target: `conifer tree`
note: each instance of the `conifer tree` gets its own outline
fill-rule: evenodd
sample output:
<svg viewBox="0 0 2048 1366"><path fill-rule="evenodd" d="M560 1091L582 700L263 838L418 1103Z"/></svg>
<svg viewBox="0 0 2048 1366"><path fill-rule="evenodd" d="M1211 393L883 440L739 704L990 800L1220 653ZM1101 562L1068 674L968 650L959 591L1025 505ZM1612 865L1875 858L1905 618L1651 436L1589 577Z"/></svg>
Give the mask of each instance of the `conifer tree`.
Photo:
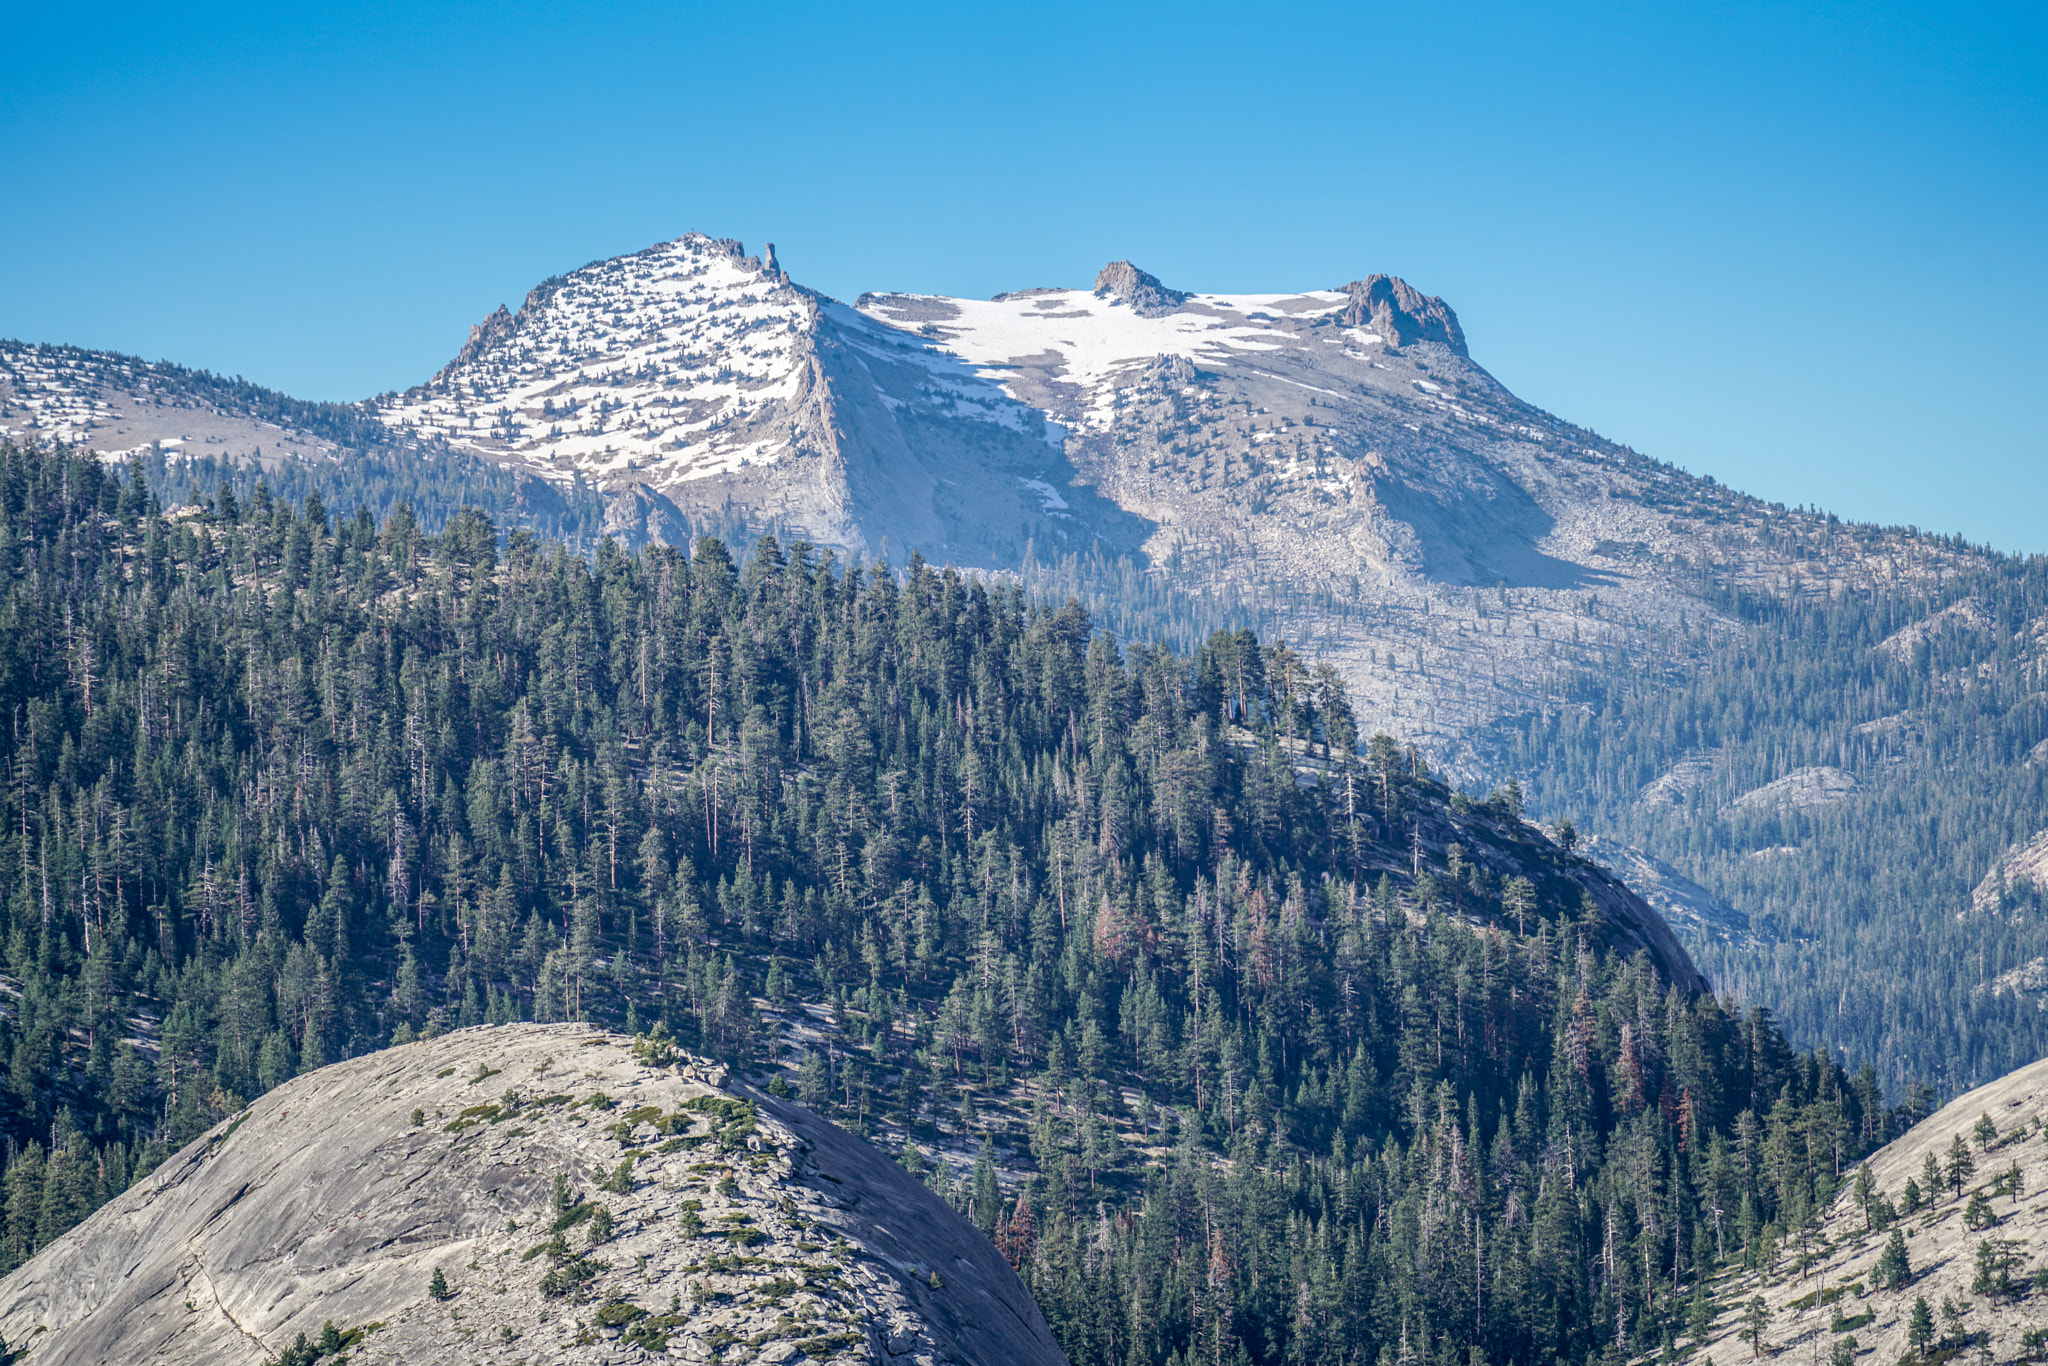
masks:
<svg viewBox="0 0 2048 1366"><path fill-rule="evenodd" d="M1916 1297L1910 1311L1907 1333L1907 1341L1910 1350L1924 1358L1934 1339L1934 1325L1932 1313L1925 1297Z"/></svg>
<svg viewBox="0 0 2048 1366"><path fill-rule="evenodd" d="M1894 1228L1891 1232L1875 1268L1875 1277L1879 1284L1888 1290L1897 1290L1913 1279L1906 1243L1901 1229Z"/></svg>

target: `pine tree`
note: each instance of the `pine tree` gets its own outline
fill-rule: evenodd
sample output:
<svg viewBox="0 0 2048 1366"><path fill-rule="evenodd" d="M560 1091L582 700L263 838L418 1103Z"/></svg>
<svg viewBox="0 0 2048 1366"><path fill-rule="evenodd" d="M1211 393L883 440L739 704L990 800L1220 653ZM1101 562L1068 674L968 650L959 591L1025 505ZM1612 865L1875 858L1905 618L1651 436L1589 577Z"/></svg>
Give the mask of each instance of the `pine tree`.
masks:
<svg viewBox="0 0 2048 1366"><path fill-rule="evenodd" d="M1875 1278L1880 1285L1889 1290L1899 1290L1913 1278L1903 1231L1895 1227L1891 1232L1875 1268Z"/></svg>
<svg viewBox="0 0 2048 1366"><path fill-rule="evenodd" d="M985 1136L973 1170L971 1205L971 1216L975 1224L986 1234L993 1237L997 1220L1001 1212L1001 1195L995 1169L993 1141Z"/></svg>
<svg viewBox="0 0 2048 1366"><path fill-rule="evenodd" d="M1938 1191L1950 1181L1934 1152L1930 1150L1924 1155L1922 1168L1919 1179L1922 1196L1930 1202L1936 1200Z"/></svg>
<svg viewBox="0 0 2048 1366"><path fill-rule="evenodd" d="M1952 1141L1948 1153L1946 1175L1948 1184L1953 1188L1955 1198L1960 1198L1964 1186L1974 1174L1976 1169L1975 1160L1962 1137L1959 1133Z"/></svg>
<svg viewBox="0 0 2048 1366"><path fill-rule="evenodd" d="M1715 1315L1713 1303L1708 1294L1705 1279L1699 1279L1695 1281L1688 1307L1687 1328L1690 1335L1697 1345L1704 1346L1711 1336Z"/></svg>
<svg viewBox="0 0 2048 1366"><path fill-rule="evenodd" d="M1753 1357L1761 1357L1764 1335L1768 1328L1771 1316L1767 1302L1760 1296L1754 1296L1745 1306L1742 1322L1743 1338L1751 1344Z"/></svg>
<svg viewBox="0 0 2048 1366"><path fill-rule="evenodd" d="M1928 1347L1934 1341L1934 1325L1932 1313L1925 1297L1916 1297L1910 1312L1907 1334L1908 1348L1924 1359Z"/></svg>
<svg viewBox="0 0 2048 1366"><path fill-rule="evenodd" d="M1998 1219L1989 1200L1981 1189L1972 1192L1964 1213L1964 1223L1974 1231L1993 1227L1998 1223Z"/></svg>
<svg viewBox="0 0 2048 1366"><path fill-rule="evenodd" d="M1873 1230L1872 1210L1873 1200L1878 1191L1870 1166L1866 1162L1858 1166L1853 1185L1853 1197L1863 1212L1866 1234Z"/></svg>

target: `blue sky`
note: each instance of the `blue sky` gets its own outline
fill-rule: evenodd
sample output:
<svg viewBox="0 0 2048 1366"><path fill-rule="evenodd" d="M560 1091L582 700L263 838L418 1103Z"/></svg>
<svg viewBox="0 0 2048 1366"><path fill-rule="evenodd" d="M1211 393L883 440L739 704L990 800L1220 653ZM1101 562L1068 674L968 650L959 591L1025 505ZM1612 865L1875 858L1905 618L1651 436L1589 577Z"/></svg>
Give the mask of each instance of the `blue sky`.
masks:
<svg viewBox="0 0 2048 1366"><path fill-rule="evenodd" d="M1041 284L1087 284L1104 260L1127 256L1175 286L1215 291L1324 287L1376 271L1396 272L1459 310L1476 358L1524 398L1639 449L1771 499L1964 535L2009 550L2048 554L2048 23L2042 6L1834 4L633 5L45 6L9 17L9 92L0 106L0 335L111 348L232 373L305 397L349 399L418 382L452 355L472 322L547 275L694 230L776 244L795 278L844 299L870 288L980 295Z"/></svg>

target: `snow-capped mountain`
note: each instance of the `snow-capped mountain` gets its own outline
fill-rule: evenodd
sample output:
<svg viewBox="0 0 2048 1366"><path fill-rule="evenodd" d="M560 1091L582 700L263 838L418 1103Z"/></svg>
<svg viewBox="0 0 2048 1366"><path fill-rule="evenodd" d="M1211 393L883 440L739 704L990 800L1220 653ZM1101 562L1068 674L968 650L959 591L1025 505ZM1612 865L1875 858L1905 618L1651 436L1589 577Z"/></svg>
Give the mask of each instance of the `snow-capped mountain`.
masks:
<svg viewBox="0 0 2048 1366"><path fill-rule="evenodd" d="M703 518L737 507L751 520L863 555L917 549L934 559L992 567L1016 562L1034 537L1070 538L1075 505L1054 492L1074 478L1062 457L1063 432L995 380L911 335L792 283L772 258L748 255L739 243L692 235L626 257L600 262L538 286L515 314L502 308L478 325L457 357L426 385L369 404L385 424L560 481L580 474L612 498L614 530L632 539L683 540ZM1130 518L1077 492L1089 515L1089 532L1131 549L1141 540Z"/></svg>
<svg viewBox="0 0 2048 1366"><path fill-rule="evenodd" d="M1773 508L1611 444L1518 400L1472 360L1454 310L1387 275L1296 293L1217 295L1175 289L1123 260L1105 267L1090 288L1035 288L982 300L874 292L846 305L794 283L773 254L696 234L553 278L478 324L451 363L421 386L352 407L302 404L246 385L100 353L0 343L0 436L67 440L114 453L145 447L331 461L372 445L469 454L558 487L585 480L608 502L607 529L626 540L682 542L710 527L765 529L900 563L910 552L980 570L1031 572L1075 556L1122 564L1120 584L1177 602L1175 621L1246 620L1338 665L1350 679L1363 726L1411 738L1457 765L1471 737L1497 719L1551 704L1579 669L1664 669L1693 647L1679 623L1714 625L1703 583L1796 593L1936 572L1959 552Z"/></svg>
<svg viewBox="0 0 2048 1366"><path fill-rule="evenodd" d="M772 256L750 256L739 243L693 235L544 282L515 313L502 308L478 325L454 361L426 385L369 405L385 424L559 481L579 473L610 499L612 530L631 539L678 540L734 514L864 556L907 554L999 571L1090 549L1128 555L1214 611L1254 613L1347 666L1370 722L1434 741L1528 702L1550 637L1608 633L1590 619L1591 594L1622 592L1639 627L1698 609L1691 593L1670 590L1656 556L1675 552L1671 521L1631 495L1663 476L1655 466L1523 406L1471 361L1451 308L1386 275L1301 294L1213 295L1174 290L1126 261L1105 267L1091 289L1032 289L984 300L868 293L850 307L794 284ZM1431 675L1469 680L1455 692L1430 684Z"/></svg>

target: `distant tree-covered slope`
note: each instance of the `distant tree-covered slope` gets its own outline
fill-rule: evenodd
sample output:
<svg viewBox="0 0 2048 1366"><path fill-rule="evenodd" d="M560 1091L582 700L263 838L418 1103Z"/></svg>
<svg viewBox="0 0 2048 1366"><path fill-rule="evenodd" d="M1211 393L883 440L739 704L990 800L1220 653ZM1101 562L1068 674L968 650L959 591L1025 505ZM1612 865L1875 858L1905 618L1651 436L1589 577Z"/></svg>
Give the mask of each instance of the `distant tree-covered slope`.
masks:
<svg viewBox="0 0 2048 1366"><path fill-rule="evenodd" d="M1922 1079L1953 1095L2048 1054L2048 1013L2023 970L2048 952L2038 888L2021 884L1995 909L1973 905L1972 891L2008 850L2048 827L2048 560L2033 559L1947 576L1938 588L1800 600L1731 596L1725 607L1744 629L1703 643L1703 666L1682 677L1585 672L1574 700L1504 735L1501 762L1527 776L1532 807L1579 818L1668 860L1777 931L1755 943L1695 943L1692 950L1719 984L1774 1006L1791 1035L1873 1062L1890 1090Z"/></svg>
<svg viewBox="0 0 2048 1366"><path fill-rule="evenodd" d="M258 484L295 507L314 497L333 515L346 519L363 507L379 524L403 506L424 532L437 533L464 509L479 511L500 527L525 529L583 550L593 547L603 534L604 506L580 481L562 488L488 464L464 453L391 446L361 451L337 461L247 461L199 455L173 457L156 450L138 454L134 461L148 485L166 505L200 505L215 501L222 485L244 501L255 499Z"/></svg>
<svg viewBox="0 0 2048 1366"><path fill-rule="evenodd" d="M1018 1265L1076 1363L1568 1360L1662 1341L1719 1263L1766 1253L1894 1123L1870 1071L1792 1052L1769 1016L1691 989L1691 964L1657 947L1611 880L1520 818L1516 786L1474 802L1383 736L1360 747L1342 683L1285 648L1222 632L1188 653L1113 641L1083 612L914 563L900 575L761 538L741 563L719 543L583 556L464 510L433 536L403 506L385 521L228 489L172 517L141 477L53 451L0 448L0 684L6 781L0 795L8 1159L1 1261L11 1266L249 1097L321 1062L475 1021L593 1019L667 1032L868 1135L947 1192Z"/></svg>

